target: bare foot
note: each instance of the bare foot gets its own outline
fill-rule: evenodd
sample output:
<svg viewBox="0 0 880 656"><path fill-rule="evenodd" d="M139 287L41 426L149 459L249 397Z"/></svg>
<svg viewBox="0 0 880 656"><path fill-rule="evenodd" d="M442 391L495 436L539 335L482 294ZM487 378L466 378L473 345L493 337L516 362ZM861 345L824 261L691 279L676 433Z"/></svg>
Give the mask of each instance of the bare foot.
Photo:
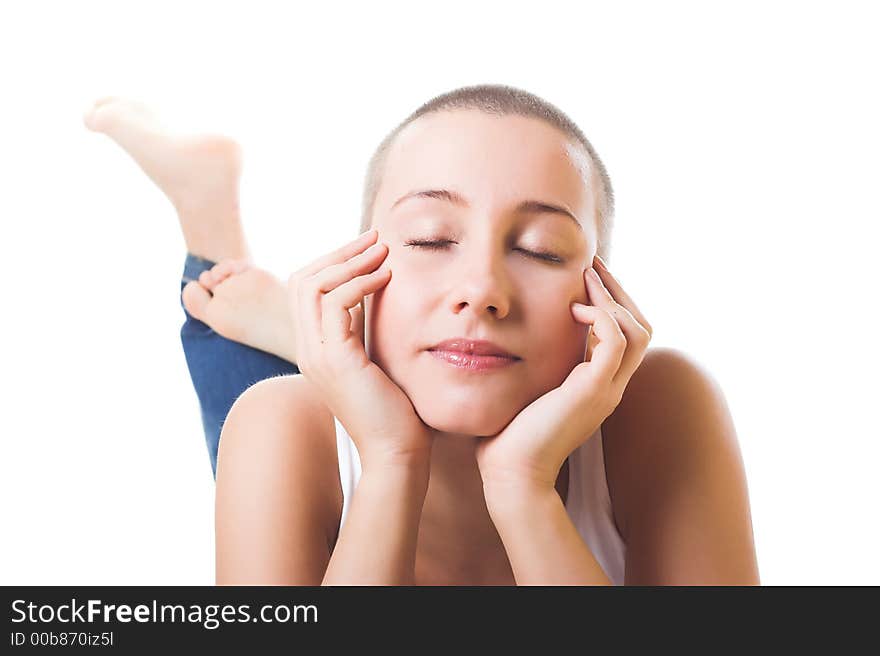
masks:
<svg viewBox="0 0 880 656"><path fill-rule="evenodd" d="M105 134L122 147L167 196L177 211L187 249L194 254L213 261L229 258L250 258L240 219L239 184L242 167L242 154L240 145L229 137L215 134L178 134L167 128L151 110L143 104L135 101L111 96L99 99L82 117L87 129Z"/></svg>
<svg viewBox="0 0 880 656"><path fill-rule="evenodd" d="M294 347L294 328L288 304L287 286L267 271L254 267L245 259L228 259L217 263L212 269L201 274L199 280L188 283L183 290L183 303L188 312L194 317L204 322L219 334L227 338L276 355L292 363L296 362Z"/></svg>

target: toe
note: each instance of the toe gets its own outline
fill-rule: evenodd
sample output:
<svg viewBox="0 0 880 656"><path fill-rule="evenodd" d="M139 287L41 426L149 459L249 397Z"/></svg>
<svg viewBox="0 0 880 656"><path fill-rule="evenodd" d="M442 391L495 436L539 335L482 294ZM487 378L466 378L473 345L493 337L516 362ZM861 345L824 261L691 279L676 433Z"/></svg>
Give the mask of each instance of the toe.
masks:
<svg viewBox="0 0 880 656"><path fill-rule="evenodd" d="M197 319L201 320L205 319L207 306L211 299L210 292L198 282L192 281L185 286L182 293L183 304L189 314Z"/></svg>
<svg viewBox="0 0 880 656"><path fill-rule="evenodd" d="M105 96L95 101L89 109L85 111L82 117L85 125L88 129L97 132L106 132L108 127L109 118L113 113L107 111L107 107L118 100L116 96Z"/></svg>
<svg viewBox="0 0 880 656"><path fill-rule="evenodd" d="M248 268L249 264L247 260L243 259L226 259L215 265L211 270L211 276L215 285L218 284L230 276L239 274Z"/></svg>
<svg viewBox="0 0 880 656"><path fill-rule="evenodd" d="M229 259L228 260L224 260L214 266L211 270L211 276L215 284L218 284L231 275L236 272L235 269L235 260Z"/></svg>
<svg viewBox="0 0 880 656"><path fill-rule="evenodd" d="M236 259L231 261L232 273L237 274L241 273L251 267L250 262L246 259Z"/></svg>
<svg viewBox="0 0 880 656"><path fill-rule="evenodd" d="M94 131L98 131L98 127L96 119L97 111L98 108L97 105L93 105L86 110L82 115L82 119L85 126L90 130Z"/></svg>
<svg viewBox="0 0 880 656"><path fill-rule="evenodd" d="M210 270L206 270L201 273L199 277L198 281L202 286L208 290L213 289L214 284L214 279Z"/></svg>

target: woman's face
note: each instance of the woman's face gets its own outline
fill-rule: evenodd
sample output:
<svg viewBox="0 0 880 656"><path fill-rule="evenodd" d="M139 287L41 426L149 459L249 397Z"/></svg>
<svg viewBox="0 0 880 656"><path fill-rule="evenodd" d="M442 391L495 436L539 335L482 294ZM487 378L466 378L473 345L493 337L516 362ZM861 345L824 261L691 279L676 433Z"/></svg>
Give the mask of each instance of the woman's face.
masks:
<svg viewBox="0 0 880 656"><path fill-rule="evenodd" d="M430 114L417 119L401 132L390 150L373 211L373 225L390 251L384 264L393 274L386 287L365 300L368 354L409 397L422 420L437 431L484 436L497 434L525 406L559 384L584 357L587 329L572 318L570 302L588 302L582 274L596 251L595 207L587 156L558 130L536 119L513 115L498 117L470 109ZM427 351L441 341L457 337L492 341L520 359L505 367L480 371L455 367ZM413 241L447 241L432 248L406 244Z"/></svg>

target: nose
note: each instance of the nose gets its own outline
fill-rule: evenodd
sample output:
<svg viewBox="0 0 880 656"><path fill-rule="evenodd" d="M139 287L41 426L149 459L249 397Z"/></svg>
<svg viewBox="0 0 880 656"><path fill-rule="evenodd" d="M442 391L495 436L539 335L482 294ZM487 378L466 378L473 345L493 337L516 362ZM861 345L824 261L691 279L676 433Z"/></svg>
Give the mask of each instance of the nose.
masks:
<svg viewBox="0 0 880 656"><path fill-rule="evenodd" d="M492 257L482 255L466 265L462 260L464 271L457 279L452 292L452 310L457 314L468 309L477 316L482 317L486 316L498 319L504 318L510 312L511 296L509 280L503 268L503 263Z"/></svg>

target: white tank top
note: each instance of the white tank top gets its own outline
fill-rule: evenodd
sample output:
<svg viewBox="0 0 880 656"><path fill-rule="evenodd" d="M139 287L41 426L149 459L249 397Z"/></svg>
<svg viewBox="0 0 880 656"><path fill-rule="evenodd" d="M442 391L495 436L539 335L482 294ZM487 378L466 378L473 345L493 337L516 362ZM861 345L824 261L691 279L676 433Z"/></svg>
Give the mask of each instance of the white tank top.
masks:
<svg viewBox="0 0 880 656"><path fill-rule="evenodd" d="M606 479L601 426L590 438L573 452L569 458L569 483L565 508L574 525L604 571L614 585L624 585L625 543L616 528ZM353 494L362 472L360 460L356 445L342 424L334 417L336 428L336 441L343 500L340 528L344 524Z"/></svg>

